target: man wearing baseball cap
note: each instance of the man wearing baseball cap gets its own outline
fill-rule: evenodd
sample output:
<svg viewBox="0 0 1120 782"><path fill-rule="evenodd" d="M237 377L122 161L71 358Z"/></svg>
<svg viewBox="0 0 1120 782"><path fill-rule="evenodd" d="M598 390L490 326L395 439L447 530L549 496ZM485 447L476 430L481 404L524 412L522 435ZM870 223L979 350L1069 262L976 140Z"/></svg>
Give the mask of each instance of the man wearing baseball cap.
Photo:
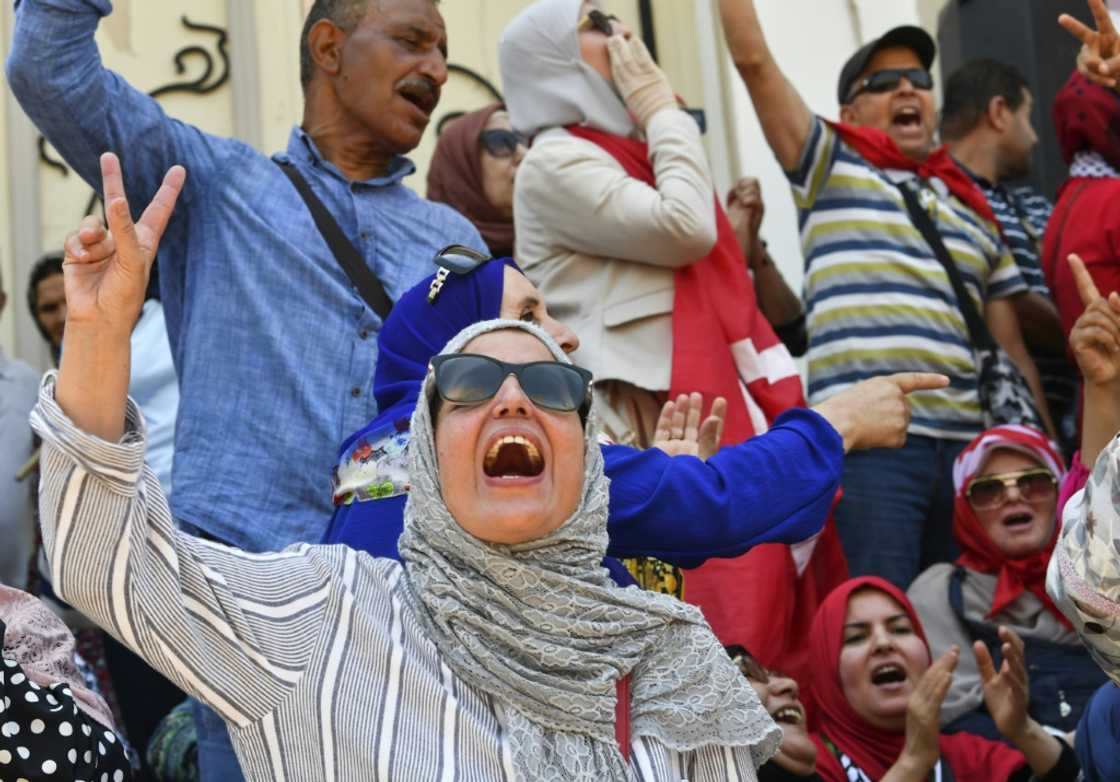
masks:
<svg viewBox="0 0 1120 782"><path fill-rule="evenodd" d="M748 89L768 142L788 176L799 213L806 267L805 296L810 345L808 357L810 403L816 403L865 378L879 374L914 370L944 373L953 379L948 389L913 394L907 445L898 452L870 451L845 459L844 496L835 515L852 576L878 573L904 589L924 566L952 558L952 461L983 427L976 363L969 334L949 278L907 211L901 188L910 188L931 217L995 338L1022 370L1042 411L1046 408L1035 368L1024 346L1011 298L1027 291L983 193L935 141L936 118L931 71L937 48L927 32L912 26L897 27L859 49L842 67L837 86L840 124L815 116L779 68L767 46L752 0L720 0L722 20L732 57Z"/></svg>

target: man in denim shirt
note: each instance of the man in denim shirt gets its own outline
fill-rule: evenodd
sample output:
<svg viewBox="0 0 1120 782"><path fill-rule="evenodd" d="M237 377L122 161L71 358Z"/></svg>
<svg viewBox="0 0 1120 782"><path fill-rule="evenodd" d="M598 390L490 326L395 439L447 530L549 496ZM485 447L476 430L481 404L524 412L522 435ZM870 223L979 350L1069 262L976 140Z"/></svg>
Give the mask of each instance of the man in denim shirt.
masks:
<svg viewBox="0 0 1120 782"><path fill-rule="evenodd" d="M160 250L161 294L182 397L176 435L172 509L177 519L203 534L250 551L278 550L298 541L318 542L331 516L329 475L341 440L377 414L371 387L380 319L360 298L326 245L299 194L274 162L241 141L214 136L167 116L154 100L102 66L94 35L100 19L112 12L111 0L16 0L15 28L6 70L10 87L28 115L65 159L94 188L100 191L99 153L113 150L121 156L127 190L138 205L152 197L170 165L184 164L188 181ZM401 183L415 168L404 156L418 145L447 77L445 26L434 0L316 0L301 40L301 75L305 96L304 121L292 131L287 149L274 158L293 162L394 299L431 272L433 255L444 245L458 243L486 249L475 229L451 208L421 199Z"/></svg>

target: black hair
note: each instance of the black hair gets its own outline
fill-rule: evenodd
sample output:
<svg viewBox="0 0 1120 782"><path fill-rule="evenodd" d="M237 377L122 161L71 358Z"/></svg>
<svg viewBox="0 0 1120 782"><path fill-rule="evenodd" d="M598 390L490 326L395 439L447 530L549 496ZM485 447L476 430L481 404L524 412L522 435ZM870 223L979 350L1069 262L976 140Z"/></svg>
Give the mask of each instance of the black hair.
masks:
<svg viewBox="0 0 1120 782"><path fill-rule="evenodd" d="M967 62L952 73L945 84L944 102L941 114L941 133L943 138L950 140L958 139L970 132L979 124L993 98L1002 97L1012 111L1019 109L1025 100L1024 89L1029 85L1022 73L1014 66L991 59L978 59Z"/></svg>
<svg viewBox="0 0 1120 782"><path fill-rule="evenodd" d="M358 25L372 0L316 0L309 12L302 30L300 44L300 73L301 85L305 90L310 83L314 70L314 63L311 56L309 36L312 27L320 21L328 20L349 33Z"/></svg>
<svg viewBox="0 0 1120 782"><path fill-rule="evenodd" d="M314 72L314 62L311 55L309 35L311 30L319 21L327 20L349 33L361 22L369 8L377 0L315 0L308 14L301 33L300 46L300 78L302 87L305 91L310 83ZM434 4L440 0L432 0Z"/></svg>
<svg viewBox="0 0 1120 782"><path fill-rule="evenodd" d="M32 268L27 291L27 299L29 311L37 324L38 320L35 315L37 308L37 287L44 280L52 276L63 274L63 254L59 252L46 253L39 259Z"/></svg>

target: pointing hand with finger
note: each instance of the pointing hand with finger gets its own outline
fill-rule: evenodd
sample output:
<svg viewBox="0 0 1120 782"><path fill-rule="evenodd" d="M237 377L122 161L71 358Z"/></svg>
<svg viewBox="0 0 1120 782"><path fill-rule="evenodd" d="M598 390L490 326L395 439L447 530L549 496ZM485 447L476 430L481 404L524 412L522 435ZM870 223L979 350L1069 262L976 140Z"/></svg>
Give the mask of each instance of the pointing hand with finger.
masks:
<svg viewBox="0 0 1120 782"><path fill-rule="evenodd" d="M1068 259L1081 300L1085 308L1070 333L1069 341L1071 350L1086 383L1093 385L1109 385L1120 380L1120 294L1112 291L1107 298L1101 295L1080 256L1072 255Z"/></svg>
<svg viewBox="0 0 1120 782"><path fill-rule="evenodd" d="M920 372L905 372L866 380L850 387L813 408L828 420L843 437L845 451L882 447L897 448L905 444L910 418L908 395L917 392L941 389L949 385L949 378L941 374Z"/></svg>

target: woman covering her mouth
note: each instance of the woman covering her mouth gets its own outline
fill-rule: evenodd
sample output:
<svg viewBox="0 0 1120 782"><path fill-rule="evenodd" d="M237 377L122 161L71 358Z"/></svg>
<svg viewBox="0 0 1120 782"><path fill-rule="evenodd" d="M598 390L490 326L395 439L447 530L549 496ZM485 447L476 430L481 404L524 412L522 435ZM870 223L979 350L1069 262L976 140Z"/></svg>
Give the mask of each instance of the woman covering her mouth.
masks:
<svg viewBox="0 0 1120 782"><path fill-rule="evenodd" d="M961 651L954 647L934 661L917 614L903 592L886 581L872 576L851 579L833 591L819 609L810 631L811 685L816 724L813 738L818 747L817 771L826 782L898 782L902 780L952 779L958 782L997 782L1036 779L1052 782L1077 779L1079 771L1072 749L1045 731L1026 712L1027 686L1021 639L1001 627L1003 663L996 671L985 646L973 647L984 682L984 697L1001 732L1016 748L967 733L940 735L938 716Z"/></svg>
<svg viewBox="0 0 1120 782"><path fill-rule="evenodd" d="M1045 435L1029 427L1001 426L983 432L961 453L954 465L955 500L954 535L963 552L955 562L932 565L911 586L907 593L922 619L935 657L954 645L965 648L978 639L995 648L998 626L1012 628L1025 642L1027 663L1032 672L1029 714L1042 724L1065 733L1074 730L1092 693L1107 680L1079 640L1071 624L1045 592L1046 572L1062 526L1057 511L1060 485L1067 474L1061 457ZM980 675L973 659L967 654L959 664L941 712L942 723L949 732L962 730L999 740L1000 736L984 704Z"/></svg>

